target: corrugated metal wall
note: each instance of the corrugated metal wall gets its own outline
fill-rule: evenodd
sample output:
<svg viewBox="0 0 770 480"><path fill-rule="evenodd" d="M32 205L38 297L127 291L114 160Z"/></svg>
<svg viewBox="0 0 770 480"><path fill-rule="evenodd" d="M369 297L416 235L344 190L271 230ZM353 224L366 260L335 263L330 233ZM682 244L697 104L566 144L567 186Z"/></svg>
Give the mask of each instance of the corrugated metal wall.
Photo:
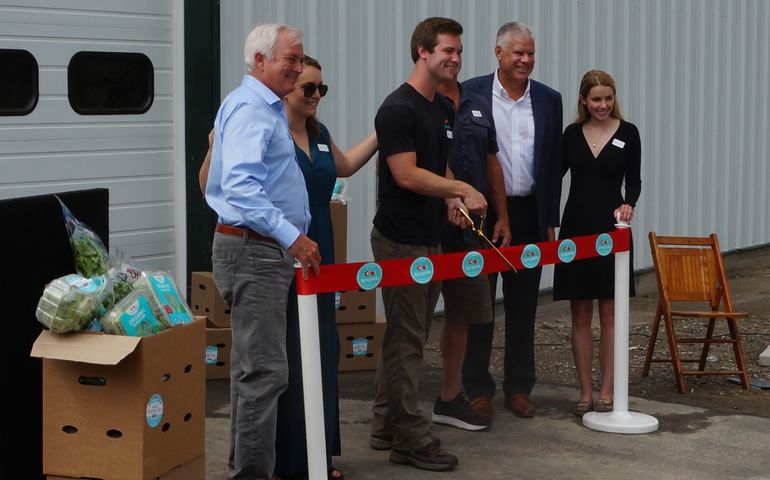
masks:
<svg viewBox="0 0 770 480"><path fill-rule="evenodd" d="M328 125L337 144L347 148L373 128L373 118L382 99L409 76L412 64L409 55L409 38L415 23L428 16L450 16L465 26L462 79L491 72L496 66L493 54L494 36L500 24L516 19L532 25L536 36L537 62L533 77L563 92L566 124L574 119L579 79L586 70L597 67L614 74L625 118L639 126L643 142L642 195L633 225L637 240L635 264L638 269L652 265L645 233L700 235L716 231L725 250L770 243L770 223L764 206L768 204L768 147L770 95L770 2L763 0L525 0L521 1L499 0L292 0L272 1L222 2L222 86L224 95L237 85L243 72L242 41L255 23L276 21L290 24L305 31L305 52L320 59L330 91L320 110L320 118ZM369 165L350 180L351 214L348 240L350 261L369 259L368 234L375 208L374 165ZM550 269L544 274L543 287L551 286ZM570 184L566 177L563 200Z"/></svg>
<svg viewBox="0 0 770 480"><path fill-rule="evenodd" d="M175 36L182 19L181 0L172 2L104 0L72 0L65 2L50 0L0 1L0 48L28 50L39 64L39 100L34 110L26 116L0 116L0 199L88 188L104 187L110 189L110 244L151 268L184 272L185 250L176 250L178 229L184 232L184 217L179 215L179 208L184 208L184 196L179 194L180 166L184 159L177 138L183 140L184 127L175 116L183 107L175 100L176 93L185 98L179 86L183 70L177 60L181 44ZM73 55L80 51L119 52L140 52L151 60L154 70L154 98L151 108L144 114L118 115L78 115L68 103L68 65ZM180 286L184 286L184 274L179 274Z"/></svg>

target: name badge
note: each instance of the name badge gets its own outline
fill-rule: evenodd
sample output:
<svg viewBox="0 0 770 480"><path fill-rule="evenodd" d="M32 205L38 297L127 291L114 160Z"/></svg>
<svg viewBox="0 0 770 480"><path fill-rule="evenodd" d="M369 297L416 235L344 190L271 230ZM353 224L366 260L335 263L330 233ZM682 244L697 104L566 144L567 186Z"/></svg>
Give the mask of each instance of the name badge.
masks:
<svg viewBox="0 0 770 480"><path fill-rule="evenodd" d="M612 141L612 145L622 149L625 145L625 142L622 141L618 139L613 139Z"/></svg>
<svg viewBox="0 0 770 480"><path fill-rule="evenodd" d="M328 145L324 144L318 144L318 150L324 152L329 152L329 148Z"/></svg>
<svg viewBox="0 0 770 480"><path fill-rule="evenodd" d="M446 130L446 134L448 139L453 139L453 134L452 130Z"/></svg>
<svg viewBox="0 0 770 480"><path fill-rule="evenodd" d="M472 115L475 117L480 118L482 117L482 113L478 110L472 110Z"/></svg>

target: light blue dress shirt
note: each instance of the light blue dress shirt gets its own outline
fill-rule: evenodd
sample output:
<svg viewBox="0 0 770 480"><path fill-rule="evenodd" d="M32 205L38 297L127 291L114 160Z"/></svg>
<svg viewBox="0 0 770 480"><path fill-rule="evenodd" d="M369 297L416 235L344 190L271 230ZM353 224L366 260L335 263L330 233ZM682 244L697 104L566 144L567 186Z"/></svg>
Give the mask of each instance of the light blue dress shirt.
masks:
<svg viewBox="0 0 770 480"><path fill-rule="evenodd" d="M231 92L221 104L215 120L215 136L208 179L205 192L207 203L217 213L219 223L249 228L260 234L271 237L287 248L302 234L307 233L311 218L305 181L297 162L294 143L290 133L282 101L276 94L252 76L245 75L240 86Z"/></svg>

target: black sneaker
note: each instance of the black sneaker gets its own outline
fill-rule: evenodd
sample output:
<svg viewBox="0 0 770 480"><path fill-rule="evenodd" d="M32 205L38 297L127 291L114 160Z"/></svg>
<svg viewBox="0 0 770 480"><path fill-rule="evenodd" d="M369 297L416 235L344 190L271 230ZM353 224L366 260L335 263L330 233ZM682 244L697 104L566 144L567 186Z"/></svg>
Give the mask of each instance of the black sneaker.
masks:
<svg viewBox="0 0 770 480"><path fill-rule="evenodd" d="M432 442L418 449L406 451L402 450L392 450L390 454L390 462L402 465L412 465L416 468L433 471L448 471L454 469L458 464L458 460L455 456L444 451L439 447L440 443L435 438Z"/></svg>
<svg viewBox="0 0 770 480"><path fill-rule="evenodd" d="M442 401L440 396L436 399L432 415L432 420L434 423L447 425L470 431L478 431L486 429L491 425L491 420L475 411L464 394L460 394L454 399L448 402Z"/></svg>

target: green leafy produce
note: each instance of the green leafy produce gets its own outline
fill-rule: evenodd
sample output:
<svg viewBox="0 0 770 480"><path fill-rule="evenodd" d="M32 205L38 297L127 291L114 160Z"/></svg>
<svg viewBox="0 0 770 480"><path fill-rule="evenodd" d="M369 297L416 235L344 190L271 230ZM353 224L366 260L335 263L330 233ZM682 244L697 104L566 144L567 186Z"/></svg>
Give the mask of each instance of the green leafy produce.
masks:
<svg viewBox="0 0 770 480"><path fill-rule="evenodd" d="M130 293L132 289L131 282L127 280L127 278L123 274L122 281L118 281L113 283L113 289L116 301L118 301L123 298L129 293Z"/></svg>
<svg viewBox="0 0 770 480"><path fill-rule="evenodd" d="M104 332L109 334L133 336L148 336L172 327L168 317L162 312L154 311L150 292L144 287L138 286L122 299L115 304L100 320Z"/></svg>
<svg viewBox="0 0 770 480"><path fill-rule="evenodd" d="M77 273L86 278L93 278L107 273L109 266L109 254L100 238L96 234L93 230L76 218L63 202L59 199L68 233L76 268Z"/></svg>
<svg viewBox="0 0 770 480"><path fill-rule="evenodd" d="M84 236L71 241L76 268L81 275L88 278L98 276L107 272L109 259L108 255L101 242L93 238Z"/></svg>

